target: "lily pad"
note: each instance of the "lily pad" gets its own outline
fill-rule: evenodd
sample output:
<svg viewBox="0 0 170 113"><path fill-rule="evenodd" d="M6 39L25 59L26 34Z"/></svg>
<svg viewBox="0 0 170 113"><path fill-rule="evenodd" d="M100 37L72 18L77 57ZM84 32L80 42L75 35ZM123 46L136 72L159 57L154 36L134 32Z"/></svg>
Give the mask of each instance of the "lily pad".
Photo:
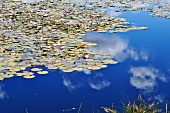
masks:
<svg viewBox="0 0 170 113"><path fill-rule="evenodd" d="M41 71L43 69L39 68L32 68L31 71Z"/></svg>
<svg viewBox="0 0 170 113"><path fill-rule="evenodd" d="M65 72L73 72L75 70L69 69L66 69L61 71Z"/></svg>
<svg viewBox="0 0 170 113"><path fill-rule="evenodd" d="M38 71L37 73L41 75L48 74L48 71Z"/></svg>
<svg viewBox="0 0 170 113"><path fill-rule="evenodd" d="M15 73L15 76L24 76L24 73Z"/></svg>
<svg viewBox="0 0 170 113"><path fill-rule="evenodd" d="M35 76L33 75L26 75L22 77L25 77L23 78L30 79L35 78Z"/></svg>
<svg viewBox="0 0 170 113"><path fill-rule="evenodd" d="M0 77L0 81L3 81L5 79L2 77Z"/></svg>
<svg viewBox="0 0 170 113"><path fill-rule="evenodd" d="M118 62L114 60L103 60L103 62L102 60L103 64L117 64Z"/></svg>

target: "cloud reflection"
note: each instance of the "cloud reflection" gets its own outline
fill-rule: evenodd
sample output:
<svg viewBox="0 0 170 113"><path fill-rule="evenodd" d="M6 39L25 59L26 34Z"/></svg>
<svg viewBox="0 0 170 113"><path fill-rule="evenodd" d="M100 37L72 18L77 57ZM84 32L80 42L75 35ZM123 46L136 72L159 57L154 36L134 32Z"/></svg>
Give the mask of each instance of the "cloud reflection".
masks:
<svg viewBox="0 0 170 113"><path fill-rule="evenodd" d="M112 17L120 16L122 13L123 12L115 12L116 8L110 7L108 7L106 11L106 14Z"/></svg>
<svg viewBox="0 0 170 113"><path fill-rule="evenodd" d="M91 88L96 90L100 90L105 88L111 85L111 83L103 78L103 74L101 73L95 73L95 76L91 78L88 79L88 83Z"/></svg>
<svg viewBox="0 0 170 113"><path fill-rule="evenodd" d="M93 89L100 90L105 88L111 85L111 83L105 80L103 81L93 82L89 82L90 87Z"/></svg>
<svg viewBox="0 0 170 113"><path fill-rule="evenodd" d="M163 103L165 98L165 97L161 95L157 95L153 98L156 100L160 102L161 103Z"/></svg>
<svg viewBox="0 0 170 113"><path fill-rule="evenodd" d="M71 92L83 86L91 86L89 87L96 90L100 90L105 88L111 85L111 83L107 80L105 79L103 74L99 72L98 73L94 73L90 74L93 76L87 76L81 75L80 77L80 72L72 72L74 73L65 74L64 72L62 79L63 77L63 85Z"/></svg>
<svg viewBox="0 0 170 113"><path fill-rule="evenodd" d="M72 76L68 75L67 77L66 73L62 78L63 78L63 85L67 87L70 92L76 89L77 88L81 87L83 85L83 81L82 83L78 82L82 80L81 79L77 81L74 79L72 79L76 76L71 77L73 76L71 75Z"/></svg>
<svg viewBox="0 0 170 113"><path fill-rule="evenodd" d="M4 86L0 85L0 100L5 100L3 99L8 98L7 93L1 88Z"/></svg>
<svg viewBox="0 0 170 113"><path fill-rule="evenodd" d="M85 68L81 71L88 75L91 74L91 71L88 69Z"/></svg>
<svg viewBox="0 0 170 113"><path fill-rule="evenodd" d="M157 85L157 80L162 80L160 81L166 82L166 78L165 77L158 69L151 67L144 67L140 66L142 67L133 67L128 71L133 75L130 79L130 81L131 85L132 85L137 88L140 89L147 89L145 90L151 89L151 91L154 87L155 86Z"/></svg>
<svg viewBox="0 0 170 113"><path fill-rule="evenodd" d="M140 52L140 55L143 60L148 61L149 57L147 52L143 50L143 51Z"/></svg>
<svg viewBox="0 0 170 113"><path fill-rule="evenodd" d="M94 33L89 33L86 37L82 38L86 41L89 42L97 43L97 46L91 47L88 48L91 50L97 52L103 52L109 54L115 59L119 62L123 62L125 59L130 58L134 60L134 61L138 61L140 58L146 60L148 60L148 54L147 56L146 52L137 53L134 48L130 46L128 41L124 39L117 35L104 34L93 32Z"/></svg>
<svg viewBox="0 0 170 113"><path fill-rule="evenodd" d="M63 78L63 82L64 86L68 87L70 91L71 90L76 88L75 87L74 84L73 86L70 80L65 78Z"/></svg>

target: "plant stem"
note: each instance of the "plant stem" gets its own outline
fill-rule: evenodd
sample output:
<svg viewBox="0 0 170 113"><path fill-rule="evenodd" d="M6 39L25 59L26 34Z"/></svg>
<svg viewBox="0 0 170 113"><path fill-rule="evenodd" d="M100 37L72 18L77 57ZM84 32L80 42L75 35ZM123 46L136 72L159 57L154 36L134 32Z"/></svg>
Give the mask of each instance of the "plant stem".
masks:
<svg viewBox="0 0 170 113"><path fill-rule="evenodd" d="M80 113L81 108L82 104L81 102L78 112L79 113Z"/></svg>

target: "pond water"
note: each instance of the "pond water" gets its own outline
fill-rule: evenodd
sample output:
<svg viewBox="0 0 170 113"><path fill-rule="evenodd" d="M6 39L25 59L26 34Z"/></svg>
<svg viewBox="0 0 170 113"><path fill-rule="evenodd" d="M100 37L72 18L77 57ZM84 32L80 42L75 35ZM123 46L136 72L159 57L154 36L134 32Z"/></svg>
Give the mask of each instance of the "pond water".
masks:
<svg viewBox="0 0 170 113"><path fill-rule="evenodd" d="M79 72L65 73L59 70L49 70L49 75L37 75L36 79L27 80L16 77L6 80L0 82L0 113L25 113L27 108L28 113L59 113L64 112L73 113L77 113L77 112L80 105L82 102L81 113L92 113L93 109L95 113L99 110L101 113L105 113L100 107L110 107L113 102L119 111L122 106L121 100L130 101L136 100L138 95L141 94L143 98L147 99L151 98L153 100L160 102L161 108L164 108L170 96L170 84L169 80L170 70L170 35L169 31L170 27L170 20L162 18L149 16L149 13L142 11L128 12L116 14L119 17L126 17L128 21L137 26L145 26L149 27L149 30L130 31L125 33L115 33L117 34L105 33L89 32L83 39L88 42L94 42L98 44L97 46L89 48L90 50L109 53L115 60L120 62L116 65L110 65L106 68L95 71L83 70L83 72ZM113 11L107 11L108 15Z"/></svg>

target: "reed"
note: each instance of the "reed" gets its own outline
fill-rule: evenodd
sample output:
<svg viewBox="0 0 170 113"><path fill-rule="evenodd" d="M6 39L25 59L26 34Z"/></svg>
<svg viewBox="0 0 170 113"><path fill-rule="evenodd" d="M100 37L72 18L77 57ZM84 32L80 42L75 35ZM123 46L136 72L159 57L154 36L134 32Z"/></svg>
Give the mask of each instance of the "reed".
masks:
<svg viewBox="0 0 170 113"><path fill-rule="evenodd" d="M152 102L147 102L143 99L142 99L141 95L139 95L137 100L133 102L127 102L129 103L122 102L123 106L123 113L158 113L162 112L162 109L158 109L158 104L160 103ZM117 110L112 107L112 108L105 107L101 107L103 108L105 112L110 113L119 113Z"/></svg>

